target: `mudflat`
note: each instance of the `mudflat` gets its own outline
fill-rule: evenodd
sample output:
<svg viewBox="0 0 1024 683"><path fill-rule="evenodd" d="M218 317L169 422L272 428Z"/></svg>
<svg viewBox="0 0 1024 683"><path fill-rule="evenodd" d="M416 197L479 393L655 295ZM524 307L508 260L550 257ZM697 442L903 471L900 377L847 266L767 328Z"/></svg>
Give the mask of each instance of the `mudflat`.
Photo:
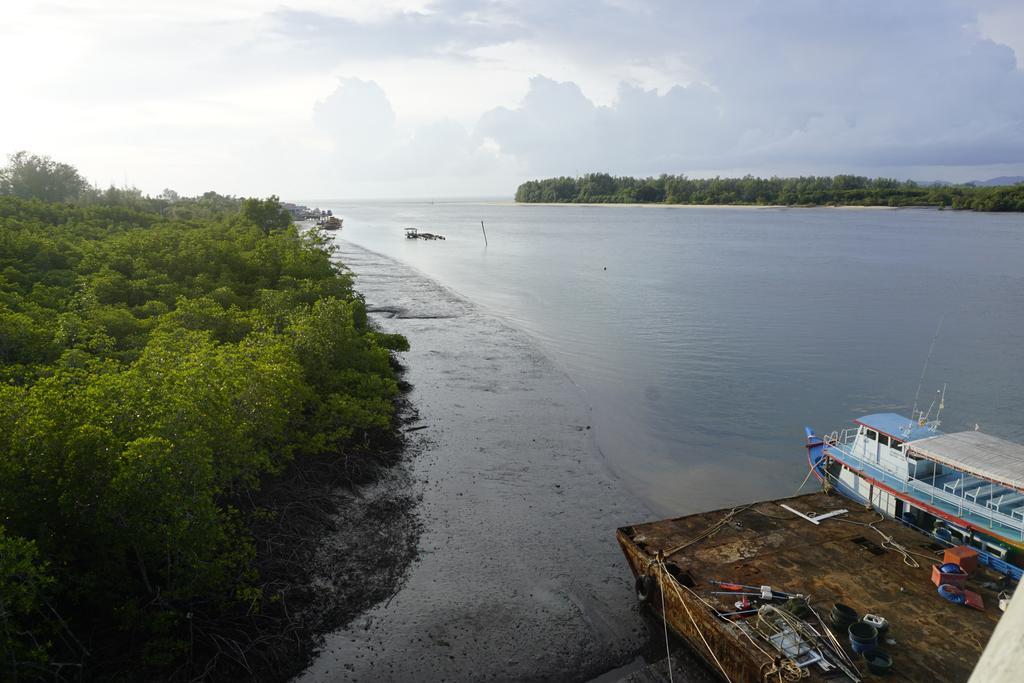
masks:
<svg viewBox="0 0 1024 683"><path fill-rule="evenodd" d="M403 357L418 418L406 426L415 454L407 464L409 485L418 498L418 555L405 574L397 591L327 637L300 681L377 680L586 680L635 659L649 637L638 612L632 578L613 536L617 527L651 516L606 470L591 440L588 410L577 388L522 333L490 316L411 268L341 240L339 258L357 274L357 288L365 296L369 312L383 330L407 335L413 349Z"/></svg>

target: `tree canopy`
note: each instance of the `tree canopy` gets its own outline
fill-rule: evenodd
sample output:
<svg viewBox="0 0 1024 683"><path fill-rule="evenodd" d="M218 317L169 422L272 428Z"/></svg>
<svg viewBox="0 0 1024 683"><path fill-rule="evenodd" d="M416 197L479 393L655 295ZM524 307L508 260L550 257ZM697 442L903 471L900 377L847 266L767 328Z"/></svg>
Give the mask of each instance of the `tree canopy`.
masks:
<svg viewBox="0 0 1024 683"><path fill-rule="evenodd" d="M614 177L606 173L592 173L577 177L559 177L527 181L518 187L515 198L518 203L651 203L708 205L713 204L809 206L830 205L871 206L926 206L983 211L1024 211L1024 184L998 187L978 187L971 185L923 185L910 181L849 175L784 178L760 178L748 175L741 178L716 178L696 179L681 175L664 175L644 178Z"/></svg>
<svg viewBox="0 0 1024 683"><path fill-rule="evenodd" d="M211 193L187 200L165 191L159 199L114 189L73 204L64 202L81 183L61 165L15 154L17 173L4 176L18 188L32 187L26 168L55 169L65 184L0 198L0 608L0 678L60 678L68 661L85 668L86 677L189 678L202 673L205 662L197 660L202 619L230 611L260 612L282 597L266 590L256 569L252 527L268 514L252 501L262 485L294 461L305 458L373 458L365 445L391 432L398 389L390 352L407 348L404 338L373 331L347 271L332 261L329 242L317 232L300 232L282 212L277 198L240 200Z"/></svg>
<svg viewBox="0 0 1024 683"><path fill-rule="evenodd" d="M74 200L89 192L92 188L73 166L55 161L45 156L38 156L21 151L9 156L8 165L0 169L0 195L9 195L29 199L38 199L50 202L61 202Z"/></svg>

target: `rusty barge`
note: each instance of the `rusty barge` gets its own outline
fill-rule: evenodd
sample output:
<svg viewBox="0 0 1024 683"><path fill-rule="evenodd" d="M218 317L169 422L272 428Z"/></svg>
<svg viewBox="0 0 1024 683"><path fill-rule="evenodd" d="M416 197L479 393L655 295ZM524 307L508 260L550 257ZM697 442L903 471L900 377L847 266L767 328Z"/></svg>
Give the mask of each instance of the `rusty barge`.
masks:
<svg viewBox="0 0 1024 683"><path fill-rule="evenodd" d="M913 681L966 681L1000 618L1000 596L1009 580L984 566L977 567L963 585L976 607L954 603L940 593L932 579L945 550L924 534L838 496L818 493L618 528L617 539L636 578L638 596L720 676L729 681L870 680L886 672ZM877 619L877 644L865 655L854 652L843 613L847 611Z"/></svg>

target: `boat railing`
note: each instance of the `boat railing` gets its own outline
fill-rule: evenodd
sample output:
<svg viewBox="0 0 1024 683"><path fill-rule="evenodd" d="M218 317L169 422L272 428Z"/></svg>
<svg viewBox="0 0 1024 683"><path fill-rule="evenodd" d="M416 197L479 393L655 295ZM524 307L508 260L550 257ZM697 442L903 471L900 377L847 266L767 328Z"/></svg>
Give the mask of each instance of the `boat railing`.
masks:
<svg viewBox="0 0 1024 683"><path fill-rule="evenodd" d="M837 450L850 464L869 472L873 470L889 477L881 477L886 484L900 490L904 493L913 493L923 501L942 502L954 509L959 517L968 514L983 521L991 528L998 524L1017 533L1024 541L1024 514L1019 513L1015 515L1015 509L1004 512L997 506L988 505L986 501L979 502L971 498L967 489L962 486L953 487L933 484L926 478L917 478L909 471L898 467L884 459L880 462L855 452L853 445L858 430L852 428L827 434L823 438L826 447Z"/></svg>
<svg viewBox="0 0 1024 683"><path fill-rule="evenodd" d="M852 445L858 432L858 428L847 428L842 430L837 430L823 436L823 441L826 446L845 445Z"/></svg>
<svg viewBox="0 0 1024 683"><path fill-rule="evenodd" d="M935 486L923 479L917 479L911 476L907 481L908 489L919 495L921 500L927 500L931 502L940 501L956 508L958 517L968 514L986 521L991 529L997 524L1016 531L1024 541L1024 517L1018 518L1012 514L1007 514L993 507L972 501L965 493L962 487L955 490Z"/></svg>

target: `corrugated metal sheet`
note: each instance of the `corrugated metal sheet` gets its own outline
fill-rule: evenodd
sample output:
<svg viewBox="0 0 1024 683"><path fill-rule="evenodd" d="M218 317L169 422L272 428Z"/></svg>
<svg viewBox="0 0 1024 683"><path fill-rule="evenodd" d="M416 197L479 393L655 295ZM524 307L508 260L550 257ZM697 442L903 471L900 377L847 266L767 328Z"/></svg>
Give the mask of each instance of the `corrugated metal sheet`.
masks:
<svg viewBox="0 0 1024 683"><path fill-rule="evenodd" d="M908 442L909 451L920 456L1004 485L1024 491L1024 445L1011 442L977 431L967 431L939 435Z"/></svg>

